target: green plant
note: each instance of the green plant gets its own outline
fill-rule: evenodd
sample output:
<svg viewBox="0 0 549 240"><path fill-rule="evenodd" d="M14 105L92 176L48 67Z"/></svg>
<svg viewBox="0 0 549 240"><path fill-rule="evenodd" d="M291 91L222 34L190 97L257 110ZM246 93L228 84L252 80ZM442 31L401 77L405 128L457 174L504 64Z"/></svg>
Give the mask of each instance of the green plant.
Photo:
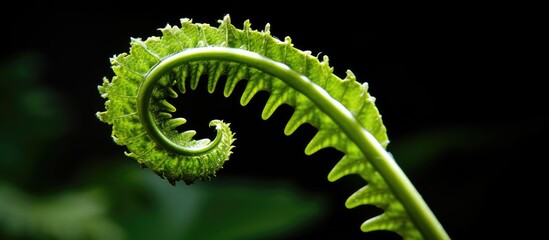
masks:
<svg viewBox="0 0 549 240"><path fill-rule="evenodd" d="M207 90L213 93L221 76L227 76L223 92L226 97L230 96L239 81L246 80L247 84L241 98L241 104L246 105L259 91L266 91L270 94L262 113L262 119L268 119L280 105L286 104L295 109L283 133L290 136L300 125L309 124L319 130L305 149L305 153L310 155L324 148L332 147L345 154L330 173L328 179L333 182L346 175L357 174L367 181L367 185L351 196L345 204L349 208L367 204L377 206L385 211L381 214L368 220L361 226L362 231L387 230L396 232L406 239L450 239L445 231L413 185L385 149L389 141L380 115L374 103L374 98L369 95L367 83L359 83L350 70L344 80L334 75L325 55L322 62L309 52L294 48L290 38L280 41L270 35L268 24L264 31L251 30L249 21L245 22L242 31L233 26L228 15L220 22L219 27L194 23L188 19L182 19L180 27L169 25L162 29L163 37L151 37L146 40L132 39L129 54L123 53L111 59L112 67L116 75L110 80L105 78L99 90L103 98L107 98L106 111L97 113L99 119L113 126L112 137L117 144L124 145L131 151L127 155L136 159L141 166L149 168L173 184L180 179L189 184L196 180L209 180L229 157L235 140L228 124L220 120L211 120L210 125L216 127L217 134L214 140L194 140L195 131L191 130L181 133L176 129L187 121L181 117L173 119L171 113L177 110L166 99L178 97L174 87L184 94L188 87L195 90L202 76L208 75Z"/></svg>

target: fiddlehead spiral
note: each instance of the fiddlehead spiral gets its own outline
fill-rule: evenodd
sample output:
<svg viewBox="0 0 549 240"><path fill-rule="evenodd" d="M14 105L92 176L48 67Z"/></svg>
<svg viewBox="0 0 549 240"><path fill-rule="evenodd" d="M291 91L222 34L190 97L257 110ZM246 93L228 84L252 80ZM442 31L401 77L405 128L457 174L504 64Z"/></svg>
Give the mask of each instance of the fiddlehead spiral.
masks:
<svg viewBox="0 0 549 240"><path fill-rule="evenodd" d="M368 90L368 84L358 82L350 70L344 79L335 76L326 56L320 61L308 51L302 51L294 48L288 36L283 42L271 36L268 24L262 32L251 29L249 21L245 22L242 30L235 28L227 15L217 28L206 24L196 24L188 19L182 19L180 27L169 25L162 29L163 37L151 37L146 40L132 39L129 54L123 53L111 59L115 75L111 81L105 79L99 90L103 97L108 99L105 104L107 111L98 113L99 120L113 125L113 138L116 143L125 145L140 164L151 169L174 184L178 179L190 183L197 179L208 180L230 155L234 138L227 124L218 120L211 121L218 131L215 140L193 140L194 131L178 132L175 128L185 123L185 119L180 118L172 119L171 113L176 109L165 99L177 97L174 87L184 94L188 85L195 90L202 75L208 75L207 88L210 93L214 92L220 76L227 76L223 92L226 97L230 96L239 81L248 80L240 103L245 106L259 91L266 91L270 94L262 113L262 118L268 119L280 105L285 104L293 107L294 111L285 128L284 133L289 135L306 122L319 130L305 149L306 154L312 154L324 148L332 147L342 152L344 156L329 174L328 179L333 181L350 174L359 174L369 184L350 197L346 204L350 208L365 204L374 205L383 209L384 213L365 222L361 227L363 231L386 230L394 231L407 239L419 239L423 237L444 238L445 234L430 211L417 195L416 191L385 150L388 140L380 115Z"/></svg>

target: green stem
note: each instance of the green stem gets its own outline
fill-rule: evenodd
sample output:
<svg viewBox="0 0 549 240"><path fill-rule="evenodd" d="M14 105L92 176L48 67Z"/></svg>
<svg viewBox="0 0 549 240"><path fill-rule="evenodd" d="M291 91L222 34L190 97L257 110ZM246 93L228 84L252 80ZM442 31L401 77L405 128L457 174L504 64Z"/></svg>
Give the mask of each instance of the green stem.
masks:
<svg viewBox="0 0 549 240"><path fill-rule="evenodd" d="M426 239L450 239L442 226L416 189L388 152L383 147L356 119L352 113L338 101L333 98L323 89L306 77L291 69L286 65L249 51L234 48L212 47L205 47L186 50L165 59L151 70L149 75L156 76L147 79L143 84L149 87L163 75L176 66L195 61L212 60L235 62L260 70L281 80L310 99L318 108L335 122L360 149L385 180L392 191L408 212L412 220ZM145 103L146 99L140 99L140 104Z"/></svg>

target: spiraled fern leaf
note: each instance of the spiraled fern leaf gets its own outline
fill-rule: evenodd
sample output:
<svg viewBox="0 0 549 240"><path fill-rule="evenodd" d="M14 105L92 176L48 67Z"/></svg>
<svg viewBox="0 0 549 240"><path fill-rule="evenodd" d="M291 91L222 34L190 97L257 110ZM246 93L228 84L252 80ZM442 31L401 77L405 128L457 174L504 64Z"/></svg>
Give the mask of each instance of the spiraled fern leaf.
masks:
<svg viewBox="0 0 549 240"><path fill-rule="evenodd" d="M350 208L362 205L373 205L385 210L382 214L366 221L361 227L362 231L386 230L396 232L406 239L447 238L444 231L385 149L389 141L382 120L366 83L359 83L350 70L344 80L333 74L326 55L321 61L309 52L294 48L289 37L281 41L271 35L269 25L262 31L253 30L249 21L244 22L243 29L236 29L228 15L215 27L205 24L194 23L189 19L181 19L181 27L168 25L161 29L162 37L151 37L145 40L132 39L129 54L123 53L111 58L112 67L116 75L110 80L105 78L98 90L106 100L106 111L97 113L100 120L113 126L112 136L115 142L128 148L128 156L135 158L141 166L149 168L172 183L181 180L189 184L196 180L209 180L230 156L234 138L228 124L216 119L209 124L218 130L215 140L194 140L195 131L191 130L180 133L175 128L186 123L184 118L173 119L171 115L177 109L169 103L169 99L177 97L176 89L181 93L197 87L203 75L208 75L207 88L210 93L214 92L221 76L227 76L223 91L226 97L230 96L239 81L246 80L247 84L239 102L245 106L259 91L266 91L270 94L262 113L262 119L268 119L280 105L286 104L293 107L294 111L284 130L284 134L291 135L301 125L310 124L319 130L304 150L309 155L322 149L331 147L343 152L344 156L329 174L328 179L334 181L349 174L358 174L367 182L367 186L359 190L348 199L346 206Z"/></svg>

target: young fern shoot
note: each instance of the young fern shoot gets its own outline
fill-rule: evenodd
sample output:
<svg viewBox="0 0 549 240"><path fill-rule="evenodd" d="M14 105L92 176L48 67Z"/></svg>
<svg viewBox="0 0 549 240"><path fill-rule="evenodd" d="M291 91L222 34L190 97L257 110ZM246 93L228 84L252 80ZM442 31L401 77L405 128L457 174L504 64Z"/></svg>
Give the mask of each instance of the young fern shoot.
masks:
<svg viewBox="0 0 549 240"><path fill-rule="evenodd" d="M374 98L369 95L367 83L359 83L350 70L344 80L334 74L325 55L321 61L309 52L294 48L288 36L283 42L271 36L268 24L263 31L253 30L249 21L244 21L243 30L232 25L227 14L217 27L193 22L189 19L181 19L181 27L168 25L161 29L162 37L151 37L145 40L132 39L130 51L113 57L111 61L115 76L110 80L105 78L99 89L101 96L107 99L105 103L106 111L96 113L99 119L113 126L112 137L117 144L126 146L129 151L128 156L135 158L142 167L147 167L173 184L180 179L188 184L196 180L209 180L229 157L235 140L228 123L214 119L209 124L217 129L216 139L192 139L196 132L191 130L180 133L175 129L187 121L182 118L171 118L176 109L168 100L179 96L174 88L184 95L188 87L193 90L197 88L201 76L207 75L207 90L213 93L221 76L227 76L223 91L225 97L229 97L239 81L246 80L246 86L240 101L244 107L260 90L271 93L261 115L263 119L268 119L280 105L287 104L295 109L284 130L285 135L289 135L306 122L319 130L304 150L309 155L325 148L332 147L345 154L329 174L328 179L333 182L346 175L357 174L366 181L367 185L352 195L345 204L349 208L364 205L373 205L383 209L383 213L364 222L360 229L365 232L379 230L395 231L405 239L449 239L447 233L409 180L386 150L388 139L380 114L374 103Z"/></svg>

